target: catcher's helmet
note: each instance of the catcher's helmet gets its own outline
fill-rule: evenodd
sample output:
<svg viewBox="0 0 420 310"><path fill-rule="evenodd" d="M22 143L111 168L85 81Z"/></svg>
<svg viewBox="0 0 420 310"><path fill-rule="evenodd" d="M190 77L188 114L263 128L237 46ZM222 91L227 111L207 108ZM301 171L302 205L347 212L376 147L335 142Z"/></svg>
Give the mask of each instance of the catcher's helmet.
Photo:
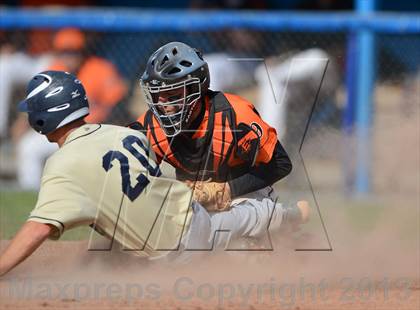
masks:
<svg viewBox="0 0 420 310"><path fill-rule="evenodd" d="M144 94L147 103L159 122L168 137L172 137L181 132L184 126L188 127L191 115L197 103L205 94L209 87L210 79L208 66L199 51L181 42L171 42L161 47L151 55L147 63L145 71L140 79L140 84ZM167 112L171 109L171 113Z"/></svg>
<svg viewBox="0 0 420 310"><path fill-rule="evenodd" d="M28 119L30 124L33 129L42 134L46 135L63 126L78 119L82 118L89 114L89 106L84 87L78 79L73 75L69 73L60 71L45 71L34 76L28 84L27 89L27 97L18 105L19 111L28 113Z"/></svg>

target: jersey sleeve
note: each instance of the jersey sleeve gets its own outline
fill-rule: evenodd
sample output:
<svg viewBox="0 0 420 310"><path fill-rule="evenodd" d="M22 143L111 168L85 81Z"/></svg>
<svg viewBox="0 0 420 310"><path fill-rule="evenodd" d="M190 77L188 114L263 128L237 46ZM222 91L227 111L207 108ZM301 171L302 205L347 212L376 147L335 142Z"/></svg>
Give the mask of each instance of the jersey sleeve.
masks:
<svg viewBox="0 0 420 310"><path fill-rule="evenodd" d="M225 94L227 98L232 105L235 111L236 116L237 134L237 156L258 165L260 163L267 163L271 160L277 141L277 134L275 129L267 124L260 116L254 106L246 100L238 96L229 94Z"/></svg>
<svg viewBox="0 0 420 310"><path fill-rule="evenodd" d="M57 240L66 231L72 228L84 225L89 225L94 222L96 215L96 209L93 203L84 192L84 190L70 179L63 176L48 174L44 175L42 181L41 187L36 205L34 209L30 214L28 221L33 221L52 225L57 228L50 239Z"/></svg>

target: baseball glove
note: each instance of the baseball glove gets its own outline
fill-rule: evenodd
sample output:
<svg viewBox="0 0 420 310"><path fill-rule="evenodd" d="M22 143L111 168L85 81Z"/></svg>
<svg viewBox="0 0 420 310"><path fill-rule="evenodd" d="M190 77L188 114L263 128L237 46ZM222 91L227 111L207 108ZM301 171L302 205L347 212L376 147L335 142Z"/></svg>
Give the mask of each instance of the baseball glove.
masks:
<svg viewBox="0 0 420 310"><path fill-rule="evenodd" d="M193 199L200 203L207 211L212 212L216 212L225 211L230 209L231 199L230 187L228 183L221 183L205 181L199 181L195 182L187 181L187 185L193 190Z"/></svg>

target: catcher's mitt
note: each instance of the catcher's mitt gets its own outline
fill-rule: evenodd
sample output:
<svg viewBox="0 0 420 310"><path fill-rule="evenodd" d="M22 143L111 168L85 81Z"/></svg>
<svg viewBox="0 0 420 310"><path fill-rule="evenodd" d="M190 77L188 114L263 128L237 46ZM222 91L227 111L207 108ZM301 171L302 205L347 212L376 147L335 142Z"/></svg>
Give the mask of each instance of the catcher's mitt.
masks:
<svg viewBox="0 0 420 310"><path fill-rule="evenodd" d="M187 181L187 185L193 190L193 199L200 203L204 207L210 212L225 211L230 209L231 199L230 187L229 187L228 183L219 183L215 182L199 181L195 182Z"/></svg>

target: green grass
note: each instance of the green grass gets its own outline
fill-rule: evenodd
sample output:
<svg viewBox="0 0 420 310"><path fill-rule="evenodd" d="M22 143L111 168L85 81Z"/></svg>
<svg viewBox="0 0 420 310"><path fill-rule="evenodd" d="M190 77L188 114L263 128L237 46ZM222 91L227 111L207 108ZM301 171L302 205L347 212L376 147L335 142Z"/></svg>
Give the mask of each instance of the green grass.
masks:
<svg viewBox="0 0 420 310"><path fill-rule="evenodd" d="M419 228L418 219L418 211L414 212L403 207L399 208L392 207L386 203L375 201L346 201L332 198L320 204L321 211L327 227L334 224L336 215L340 213L340 218L344 220L343 224L346 229L351 230L351 233L358 236L362 236L376 229L377 224L383 220L383 217L395 216L395 221L392 221L394 230L401 239L409 242L417 237ZM37 196L37 192L4 191L0 191L0 239L9 239L14 236L18 230L26 220L29 214L36 204ZM82 227L68 231L62 236L61 240L84 240L88 239L91 231L89 227ZM313 219L308 223L307 228L314 230L321 224L314 209Z"/></svg>
<svg viewBox="0 0 420 310"><path fill-rule="evenodd" d="M36 203L37 199L37 192L5 191L0 191L0 239L9 239L14 236L19 229L25 222ZM85 228L78 228L68 231L62 236L61 240L81 240L89 238L90 228Z"/></svg>

